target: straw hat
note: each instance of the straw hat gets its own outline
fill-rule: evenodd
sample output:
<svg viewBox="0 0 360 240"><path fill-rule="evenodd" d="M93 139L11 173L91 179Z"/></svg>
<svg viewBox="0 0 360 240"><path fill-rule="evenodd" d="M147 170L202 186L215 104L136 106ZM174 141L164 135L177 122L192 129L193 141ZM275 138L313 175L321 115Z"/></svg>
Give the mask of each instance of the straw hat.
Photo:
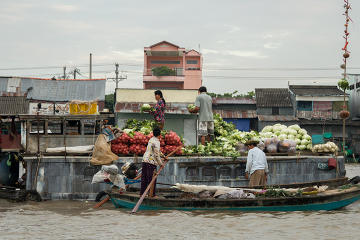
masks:
<svg viewBox="0 0 360 240"><path fill-rule="evenodd" d="M247 146L252 145L256 145L260 142L259 141L253 140L248 140L245 144Z"/></svg>

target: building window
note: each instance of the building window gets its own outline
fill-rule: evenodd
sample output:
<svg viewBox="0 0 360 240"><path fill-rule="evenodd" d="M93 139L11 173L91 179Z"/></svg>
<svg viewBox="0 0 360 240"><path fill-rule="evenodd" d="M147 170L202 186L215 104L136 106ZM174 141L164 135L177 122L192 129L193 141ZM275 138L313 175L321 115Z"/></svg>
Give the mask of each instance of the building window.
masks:
<svg viewBox="0 0 360 240"><path fill-rule="evenodd" d="M196 60L187 60L186 63L189 64L198 64L198 61Z"/></svg>
<svg viewBox="0 0 360 240"><path fill-rule="evenodd" d="M272 115L279 115L279 107L272 107Z"/></svg>
<svg viewBox="0 0 360 240"><path fill-rule="evenodd" d="M349 90L353 90L354 88L354 84L353 84L349 86Z"/></svg>
<svg viewBox="0 0 360 240"><path fill-rule="evenodd" d="M312 101L298 101L297 104L297 110L302 111L312 111Z"/></svg>
<svg viewBox="0 0 360 240"><path fill-rule="evenodd" d="M60 121L49 121L48 124L48 134L62 134L62 122Z"/></svg>
<svg viewBox="0 0 360 240"><path fill-rule="evenodd" d="M80 135L80 121L78 120L67 120L66 123L66 127L65 134L68 135Z"/></svg>
<svg viewBox="0 0 360 240"><path fill-rule="evenodd" d="M84 135L94 135L99 134L101 130L100 127L100 121L98 121L87 119L88 120L83 120L84 128Z"/></svg>
<svg viewBox="0 0 360 240"><path fill-rule="evenodd" d="M356 84L356 89L360 88L360 82L359 82L357 83Z"/></svg>
<svg viewBox="0 0 360 240"><path fill-rule="evenodd" d="M31 129L30 134L34 134L39 132L39 134L44 134L45 122L43 121L32 121L31 124Z"/></svg>
<svg viewBox="0 0 360 240"><path fill-rule="evenodd" d="M151 60L151 64L180 64L180 61L172 60Z"/></svg>

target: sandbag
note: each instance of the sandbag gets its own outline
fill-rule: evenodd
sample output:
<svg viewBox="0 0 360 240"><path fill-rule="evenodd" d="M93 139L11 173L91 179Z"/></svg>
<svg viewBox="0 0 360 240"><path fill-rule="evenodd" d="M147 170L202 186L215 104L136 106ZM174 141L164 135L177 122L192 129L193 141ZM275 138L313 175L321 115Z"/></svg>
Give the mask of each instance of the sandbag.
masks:
<svg viewBox="0 0 360 240"><path fill-rule="evenodd" d="M295 149L296 152L296 142L292 140L283 140L279 142L278 147L279 152L284 153L291 152Z"/></svg>
<svg viewBox="0 0 360 240"><path fill-rule="evenodd" d="M67 148L63 147L47 148L46 147L46 152L49 153L62 153L66 151L68 153L88 153L92 151L94 147L94 145L87 145L85 146L81 146L65 147Z"/></svg>
<svg viewBox="0 0 360 240"><path fill-rule="evenodd" d="M118 156L111 151L111 147L109 143L107 143L105 136L101 133L96 140L92 156L90 163L94 165L108 165L112 163L119 158L118 157Z"/></svg>
<svg viewBox="0 0 360 240"><path fill-rule="evenodd" d="M116 173L118 169L115 165L111 165L109 166L102 166L101 170L96 173L93 177L92 182L92 184L96 183L100 183L109 182L115 186L119 188L125 189L124 176Z"/></svg>

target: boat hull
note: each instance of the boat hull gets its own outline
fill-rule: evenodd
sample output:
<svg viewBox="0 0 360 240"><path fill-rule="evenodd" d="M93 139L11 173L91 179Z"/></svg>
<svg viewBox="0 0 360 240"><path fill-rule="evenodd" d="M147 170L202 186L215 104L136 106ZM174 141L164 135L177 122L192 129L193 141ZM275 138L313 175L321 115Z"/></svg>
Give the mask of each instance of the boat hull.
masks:
<svg viewBox="0 0 360 240"><path fill-rule="evenodd" d="M240 199L168 199L164 198L158 199L145 198L139 210L180 210L185 211L204 210L237 211L244 211L248 212L255 211L267 212L274 211L309 211L332 210L339 209L349 205L359 200L360 198L360 188L355 187L345 190L341 192L330 194L321 194L309 196L295 197L273 198ZM132 208L136 205L140 195L133 194L111 194L111 200L115 207Z"/></svg>

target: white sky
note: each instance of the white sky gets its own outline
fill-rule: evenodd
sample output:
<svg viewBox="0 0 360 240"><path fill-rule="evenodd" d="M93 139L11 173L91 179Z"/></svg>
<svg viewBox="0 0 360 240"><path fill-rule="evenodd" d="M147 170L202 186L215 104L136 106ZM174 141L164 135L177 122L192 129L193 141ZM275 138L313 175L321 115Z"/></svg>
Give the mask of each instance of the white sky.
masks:
<svg viewBox="0 0 360 240"><path fill-rule="evenodd" d="M210 92L246 92L258 87L286 87L289 80L291 84L335 84L341 75L342 49L344 44L343 33L345 19L343 15L343 0L204 0L190 1L186 0L179 2L154 0L150 1L90 0L65 1L55 0L0 0L0 54L0 76L23 76L46 77L59 76L62 72L62 66L66 65L69 72L75 67L79 68L84 77L88 77L89 52L93 53L93 77L114 77L114 63L118 62L128 77L119 87L142 88L143 48L163 40L169 41L182 47L200 49L203 54L204 62L203 80ZM350 46L349 72L357 74L360 70L360 1L352 0L351 18L355 21L350 24ZM107 85L107 93L113 92L115 84L110 80ZM6 70L10 68L27 68L29 67L41 67L32 69ZM312 68L312 70L294 70L294 68Z"/></svg>

